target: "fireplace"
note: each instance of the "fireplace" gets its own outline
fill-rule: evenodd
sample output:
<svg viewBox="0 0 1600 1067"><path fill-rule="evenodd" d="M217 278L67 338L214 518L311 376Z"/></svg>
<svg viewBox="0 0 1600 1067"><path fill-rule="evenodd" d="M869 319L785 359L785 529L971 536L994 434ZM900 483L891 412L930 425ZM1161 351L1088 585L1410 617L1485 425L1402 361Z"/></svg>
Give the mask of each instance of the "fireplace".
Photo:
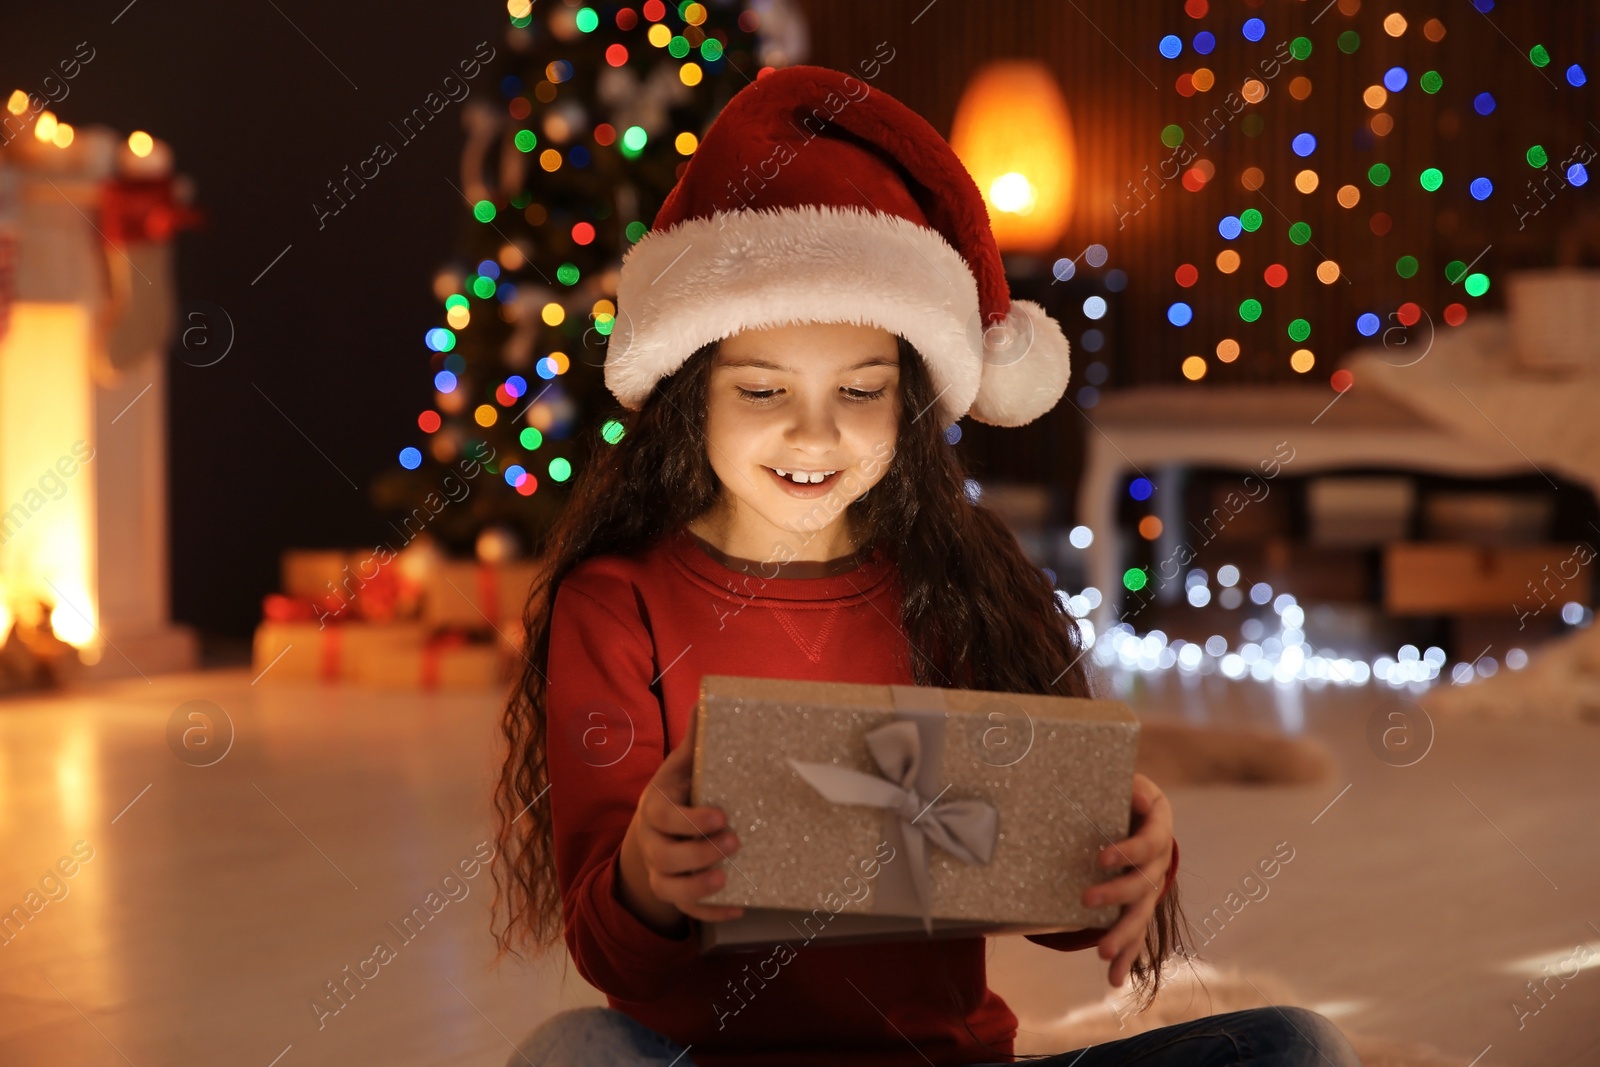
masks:
<svg viewBox="0 0 1600 1067"><path fill-rule="evenodd" d="M170 236L175 225L193 216L173 201L169 151L151 139L124 142L110 130L93 126L66 140L19 136L0 148L0 690L84 677L143 677L196 665L195 636L169 619L165 438L167 351L176 321ZM148 149L138 156L129 143Z"/></svg>

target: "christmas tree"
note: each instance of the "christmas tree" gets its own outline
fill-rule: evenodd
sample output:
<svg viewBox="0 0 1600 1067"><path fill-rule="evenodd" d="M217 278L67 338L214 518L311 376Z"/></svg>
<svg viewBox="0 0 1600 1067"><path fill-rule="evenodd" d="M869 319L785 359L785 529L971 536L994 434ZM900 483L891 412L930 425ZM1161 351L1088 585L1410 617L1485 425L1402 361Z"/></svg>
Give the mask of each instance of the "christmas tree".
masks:
<svg viewBox="0 0 1600 1067"><path fill-rule="evenodd" d="M595 448L610 447L624 432L618 421L602 417L613 402L602 381L606 344L615 319L617 270L628 247L643 236L710 123L731 96L769 68L799 61L805 49L803 23L784 0L582 5L510 0L507 46L489 60L489 94L473 96L462 109L467 134L462 170L465 229L458 254L434 279L441 320L423 338L435 394L394 468L374 486L374 500L410 541L424 529L449 552L497 561L537 547L565 504L566 488Z"/></svg>

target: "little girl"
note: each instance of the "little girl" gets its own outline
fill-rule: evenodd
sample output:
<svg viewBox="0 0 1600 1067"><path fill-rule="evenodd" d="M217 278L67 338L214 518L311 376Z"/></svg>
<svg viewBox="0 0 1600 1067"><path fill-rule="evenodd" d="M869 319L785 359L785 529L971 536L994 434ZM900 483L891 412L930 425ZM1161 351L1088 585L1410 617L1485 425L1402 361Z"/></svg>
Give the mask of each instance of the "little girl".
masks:
<svg viewBox="0 0 1600 1067"><path fill-rule="evenodd" d="M711 126L647 235L625 257L604 377L630 415L620 442L598 447L543 555L543 575L526 612L527 667L503 717L509 749L498 787L497 930L501 950L565 948L610 1006L558 1012L537 1029L508 1062L539 1067L996 1064L1012 1062L1017 1016L987 986L983 937L839 945L795 939L775 970L751 981L750 956L699 954L699 925L736 917L742 910L699 903L725 883L720 861L738 856L739 836L715 807L690 807L690 728L702 675L719 674L1090 696L1079 629L1000 519L968 498L965 472L944 431L965 415L999 426L1024 425L1055 405L1068 383L1068 342L1038 304L1011 300L981 195L942 137L904 105L839 71L796 66L767 74L738 94ZM1102 848L1102 865L1127 872L1086 891L1083 903L1122 905L1113 927L1027 937L1059 951L1097 946L1114 987L1131 974L1149 1006L1167 964L1183 956L1171 807L1154 781L1134 776L1132 836ZM1042 1061L1054 1065L1359 1063L1331 1022L1307 1009L1271 1007L1205 1018Z"/></svg>

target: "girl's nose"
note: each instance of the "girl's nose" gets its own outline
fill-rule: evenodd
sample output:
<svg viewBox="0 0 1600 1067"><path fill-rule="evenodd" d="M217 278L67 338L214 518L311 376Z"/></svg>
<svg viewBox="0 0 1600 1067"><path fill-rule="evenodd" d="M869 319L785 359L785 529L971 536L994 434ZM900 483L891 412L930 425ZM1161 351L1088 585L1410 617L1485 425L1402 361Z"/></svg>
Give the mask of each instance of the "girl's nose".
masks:
<svg viewBox="0 0 1600 1067"><path fill-rule="evenodd" d="M838 421L830 406L825 403L801 405L795 408L794 421L788 432L789 441L799 449L812 448L820 450L830 449L837 445L841 437Z"/></svg>

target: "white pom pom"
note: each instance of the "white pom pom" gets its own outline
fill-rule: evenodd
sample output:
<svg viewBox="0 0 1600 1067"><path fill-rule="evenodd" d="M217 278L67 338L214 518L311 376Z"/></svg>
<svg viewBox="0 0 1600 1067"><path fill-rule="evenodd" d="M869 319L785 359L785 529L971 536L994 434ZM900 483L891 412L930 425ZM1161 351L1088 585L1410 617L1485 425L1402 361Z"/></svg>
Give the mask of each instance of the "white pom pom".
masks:
<svg viewBox="0 0 1600 1067"><path fill-rule="evenodd" d="M984 331L984 361L978 394L967 415L980 422L1007 427L1023 426L1052 409L1064 395L1070 376L1069 345L1058 323L1035 302L1013 299L1006 319Z"/></svg>

